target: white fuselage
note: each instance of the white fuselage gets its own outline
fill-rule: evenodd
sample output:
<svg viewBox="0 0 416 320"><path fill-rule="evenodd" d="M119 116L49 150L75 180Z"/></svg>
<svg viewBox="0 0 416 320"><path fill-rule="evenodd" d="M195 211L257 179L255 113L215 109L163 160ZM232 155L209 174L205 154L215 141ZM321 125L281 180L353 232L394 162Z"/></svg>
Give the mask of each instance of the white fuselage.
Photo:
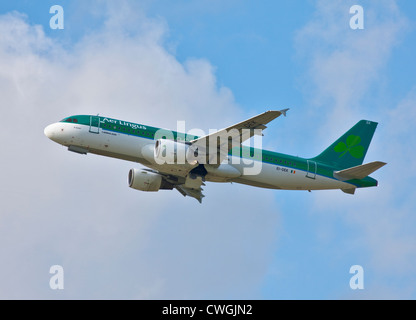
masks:
<svg viewBox="0 0 416 320"><path fill-rule="evenodd" d="M101 128L95 128L91 132L91 126L73 123L58 122L45 127L45 135L52 140L67 147L75 147L76 153L85 150L85 153L92 153L140 163L163 173L180 175L176 167L168 164L159 165L152 161L151 154L155 144L155 140L136 136L125 133L114 132ZM220 165L221 170L209 170L204 180L216 182L235 182L260 187L276 189L301 190L312 190L352 188L351 184L317 174L312 172L264 162L260 161L261 169L257 174L244 174L254 164L245 164L239 159L231 156ZM299 162L307 160L299 158ZM227 176L228 172L232 173Z"/></svg>

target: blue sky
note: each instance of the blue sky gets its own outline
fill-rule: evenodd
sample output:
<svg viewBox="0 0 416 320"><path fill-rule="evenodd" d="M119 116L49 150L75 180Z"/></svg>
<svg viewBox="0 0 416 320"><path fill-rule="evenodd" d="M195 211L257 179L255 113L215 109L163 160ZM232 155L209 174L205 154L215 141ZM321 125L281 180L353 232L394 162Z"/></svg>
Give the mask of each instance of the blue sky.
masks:
<svg viewBox="0 0 416 320"><path fill-rule="evenodd" d="M415 265L416 259L414 165L416 84L415 80L416 6L412 1L226 1L148 1L141 1L22 1L0 3L0 88L3 118L8 119L2 129L2 173L0 231L0 254L5 262L0 268L0 298L81 299L111 298L142 299L414 299L416 295ZM263 190L234 184L207 184L203 205L173 192L143 193L129 189L126 183L127 171L138 164L90 155L82 157L52 144L43 134L43 127L70 114L100 114L155 126L175 128L177 120L185 120L187 126L204 129L221 128L267 110L291 107L286 118L277 118L266 130L262 145L267 149L307 157L315 156L358 121L366 119L380 122L365 161L384 161L389 164L372 175L380 182L377 188L358 190L353 197L338 191L303 192ZM49 288L49 266L61 264L65 271L65 289L57 292ZM64 7L65 30L49 29L50 8L54 3ZM349 8L356 3L364 7L365 30L351 30ZM359 264L364 268L364 290L352 290L349 286L351 266Z"/></svg>

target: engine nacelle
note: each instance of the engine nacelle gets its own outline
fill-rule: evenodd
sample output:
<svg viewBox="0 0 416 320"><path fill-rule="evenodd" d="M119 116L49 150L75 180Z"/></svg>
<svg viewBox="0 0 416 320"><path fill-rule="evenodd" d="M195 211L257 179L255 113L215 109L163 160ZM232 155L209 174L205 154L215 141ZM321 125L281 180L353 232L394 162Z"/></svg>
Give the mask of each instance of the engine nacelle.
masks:
<svg viewBox="0 0 416 320"><path fill-rule="evenodd" d="M192 166L196 165L198 161L198 151L193 149L190 145L183 143L165 139L158 139L155 144L154 153L154 159L156 163L161 165L164 164L187 165Z"/></svg>
<svg viewBox="0 0 416 320"><path fill-rule="evenodd" d="M241 176L241 172L233 166L227 163L222 163L222 164L218 166L214 166L207 164L204 166L207 172L206 176L205 177L207 181L220 182L225 182L229 181L234 178L237 178Z"/></svg>
<svg viewBox="0 0 416 320"><path fill-rule="evenodd" d="M233 166L227 163L223 163L218 166L214 166L207 164L206 163L205 168L210 175L222 178L236 178L241 176L241 172L238 170Z"/></svg>
<svg viewBox="0 0 416 320"><path fill-rule="evenodd" d="M129 187L137 190L153 192L157 191L161 189L173 189L173 186L162 178L162 176L156 173L141 170L137 169L131 169L128 175L128 179Z"/></svg>

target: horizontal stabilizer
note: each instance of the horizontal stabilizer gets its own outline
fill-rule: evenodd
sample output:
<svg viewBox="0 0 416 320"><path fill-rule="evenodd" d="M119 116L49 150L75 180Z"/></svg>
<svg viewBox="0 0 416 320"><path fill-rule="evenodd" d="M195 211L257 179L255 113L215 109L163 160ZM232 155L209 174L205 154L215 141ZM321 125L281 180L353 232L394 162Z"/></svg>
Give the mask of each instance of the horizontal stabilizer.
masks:
<svg viewBox="0 0 416 320"><path fill-rule="evenodd" d="M376 162L371 162L366 164L357 166L350 168L334 172L334 177L342 181L356 179L362 179L366 177L372 173L385 165L386 165L386 163L378 161L374 161Z"/></svg>

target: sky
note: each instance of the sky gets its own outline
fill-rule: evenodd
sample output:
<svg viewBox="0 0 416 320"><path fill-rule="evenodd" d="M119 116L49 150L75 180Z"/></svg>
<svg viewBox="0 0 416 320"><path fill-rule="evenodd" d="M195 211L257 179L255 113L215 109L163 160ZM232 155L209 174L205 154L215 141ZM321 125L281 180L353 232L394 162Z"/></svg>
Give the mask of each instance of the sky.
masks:
<svg viewBox="0 0 416 320"><path fill-rule="evenodd" d="M228 1L207 0L81 1L26 1L0 2L1 173L0 198L0 299L401 299L416 299L416 190L413 185L416 174L415 128L416 118L416 3L408 0ZM379 181L379 187L356 190L354 197L339 191L288 191L263 189L235 184L207 183L202 204L175 191L147 193L129 189L127 183L128 170L140 164L92 155L83 156L70 152L46 138L42 130L49 124L73 114L97 114L152 126L176 129L176 121L186 121L187 128L220 129L265 111L290 108L286 117L279 117L267 126L262 143L265 149L305 157L317 155L362 118L379 123L364 162L383 161L389 163L371 176ZM64 271L64 289L53 290L49 285L52 265L61 265ZM50 7L59 4L64 10L64 29L52 29ZM350 268L356 264L362 267L364 289L352 289ZM352 5L362 5L364 29L351 29Z"/></svg>

